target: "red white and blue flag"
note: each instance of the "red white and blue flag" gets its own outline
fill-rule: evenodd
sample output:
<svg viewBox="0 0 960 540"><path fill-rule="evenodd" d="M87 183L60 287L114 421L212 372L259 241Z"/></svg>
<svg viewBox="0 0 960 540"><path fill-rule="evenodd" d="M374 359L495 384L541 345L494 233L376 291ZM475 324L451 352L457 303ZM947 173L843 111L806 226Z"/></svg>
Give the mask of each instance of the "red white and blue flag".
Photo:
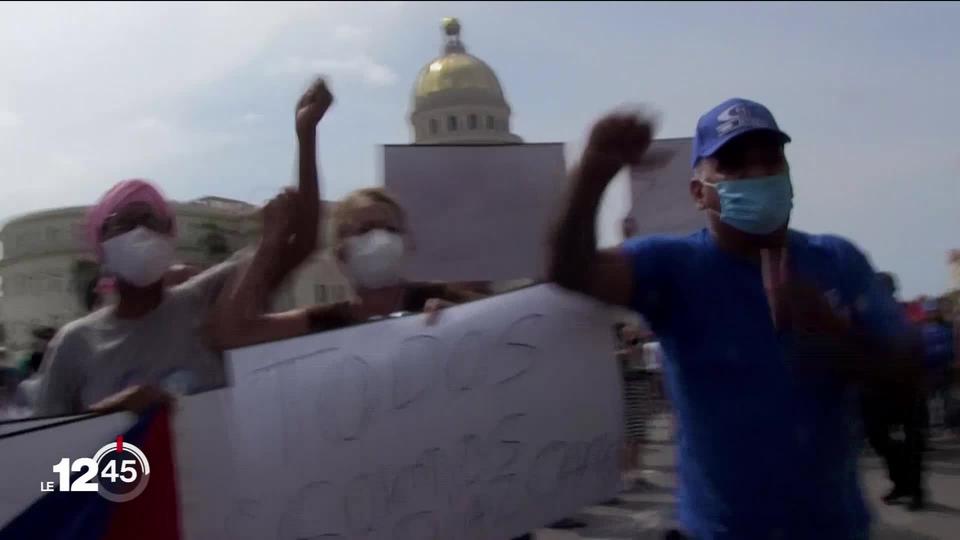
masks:
<svg viewBox="0 0 960 540"><path fill-rule="evenodd" d="M179 513L176 490L173 437L168 409L164 408L145 413L121 438L137 446L150 460L150 482L139 496L127 502L113 502L94 492L53 491L42 496L0 531L0 540L128 540L132 538L147 540L181 540Z"/></svg>

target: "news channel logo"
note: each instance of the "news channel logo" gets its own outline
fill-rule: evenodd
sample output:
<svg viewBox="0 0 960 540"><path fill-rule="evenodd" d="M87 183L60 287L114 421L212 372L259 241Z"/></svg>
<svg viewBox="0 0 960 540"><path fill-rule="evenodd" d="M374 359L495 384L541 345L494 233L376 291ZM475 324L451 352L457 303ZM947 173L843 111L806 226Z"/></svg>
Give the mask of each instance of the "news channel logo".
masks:
<svg viewBox="0 0 960 540"><path fill-rule="evenodd" d="M58 481L41 482L41 491L48 492L58 490L62 492L97 492L106 499L115 502L125 502L134 499L144 491L149 481L150 469L148 460L144 453L134 444L124 442L122 436L100 448L92 458L81 458L73 460L63 458L51 468L58 477Z"/></svg>

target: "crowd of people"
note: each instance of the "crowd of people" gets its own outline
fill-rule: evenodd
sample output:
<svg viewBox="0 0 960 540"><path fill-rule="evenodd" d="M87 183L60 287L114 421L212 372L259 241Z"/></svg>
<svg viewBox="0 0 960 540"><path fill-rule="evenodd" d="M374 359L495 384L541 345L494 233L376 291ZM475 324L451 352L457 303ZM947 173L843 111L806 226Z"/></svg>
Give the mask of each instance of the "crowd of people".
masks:
<svg viewBox="0 0 960 540"><path fill-rule="evenodd" d="M789 228L794 191L785 146L791 141L765 106L745 99L731 99L703 114L695 130L690 203L704 212L708 227L689 236L635 236L630 221L624 222L625 243L609 250L596 247L596 215L608 184L623 168L643 164L655 132L651 119L617 112L597 121L577 166L570 173L570 190L548 240L548 278L563 287L641 314L650 332L626 325L617 327L626 403L624 469L637 468L654 373L660 372L677 421L679 530L672 537L704 540L778 538L845 540L869 537L870 521L858 479L861 422L873 447L887 461L894 486L888 501L910 496L913 509L923 507L922 468L928 390L941 394L949 412L955 349L946 314L931 310L921 327L909 324L890 275L878 274L858 247L840 236L808 234ZM158 187L143 180L126 180L111 188L90 211L87 234L106 278L88 294L91 313L55 331L44 331L28 364L36 387L27 399L38 416L117 410L134 411L225 384L222 350L333 329L377 318L422 311L436 315L447 306L481 297L484 293L455 286L404 282L402 269L410 248L405 210L382 188L361 189L342 199L334 210L334 245L321 246L317 226L321 211L315 150L317 128L334 99L322 79L304 93L294 112L299 154L297 187L282 191L263 208L261 240L208 270L185 267L174 261L175 217ZM331 248L357 293L354 301L272 312L270 295L314 250ZM904 425L905 441L892 441L890 428Z"/></svg>

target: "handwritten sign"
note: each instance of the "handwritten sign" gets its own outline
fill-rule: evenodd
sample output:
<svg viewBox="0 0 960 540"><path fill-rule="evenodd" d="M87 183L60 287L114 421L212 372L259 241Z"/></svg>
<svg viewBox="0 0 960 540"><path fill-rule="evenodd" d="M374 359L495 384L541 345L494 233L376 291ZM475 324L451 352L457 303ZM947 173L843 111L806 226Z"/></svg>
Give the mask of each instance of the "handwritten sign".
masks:
<svg viewBox="0 0 960 540"><path fill-rule="evenodd" d="M435 327L426 326L422 316L386 321L231 353L229 364L233 381L230 427L237 469L244 471L244 485L235 488L232 523L243 522L230 533L232 538L361 538L426 539L469 538L500 540L528 532L615 494L618 486L617 450L622 428L622 408L608 309L547 286L539 286L449 309Z"/></svg>
<svg viewBox="0 0 960 540"><path fill-rule="evenodd" d="M618 450L622 435L622 406L609 309L545 284L448 309L432 327L420 316L388 320L231 352L227 360L233 387L180 399L173 418L181 522L184 539L289 540L312 538L427 540L512 538L573 513L583 506L610 498L619 489ZM55 479L51 469L62 457L85 457L131 425L132 414L115 414L1 439L0 529L40 496L40 482Z"/></svg>

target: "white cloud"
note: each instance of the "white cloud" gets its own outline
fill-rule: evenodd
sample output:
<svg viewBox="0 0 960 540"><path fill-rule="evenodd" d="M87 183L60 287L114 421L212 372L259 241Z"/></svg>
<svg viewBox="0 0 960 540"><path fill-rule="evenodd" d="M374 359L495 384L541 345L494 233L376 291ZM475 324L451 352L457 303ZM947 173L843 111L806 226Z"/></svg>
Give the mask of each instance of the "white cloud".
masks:
<svg viewBox="0 0 960 540"><path fill-rule="evenodd" d="M386 65L378 62L368 55L364 54L358 54L339 59L328 58L308 60L303 58L297 57L288 58L284 65L284 70L291 73L321 74L360 80L372 86L380 87L393 85L397 79L396 73Z"/></svg>

